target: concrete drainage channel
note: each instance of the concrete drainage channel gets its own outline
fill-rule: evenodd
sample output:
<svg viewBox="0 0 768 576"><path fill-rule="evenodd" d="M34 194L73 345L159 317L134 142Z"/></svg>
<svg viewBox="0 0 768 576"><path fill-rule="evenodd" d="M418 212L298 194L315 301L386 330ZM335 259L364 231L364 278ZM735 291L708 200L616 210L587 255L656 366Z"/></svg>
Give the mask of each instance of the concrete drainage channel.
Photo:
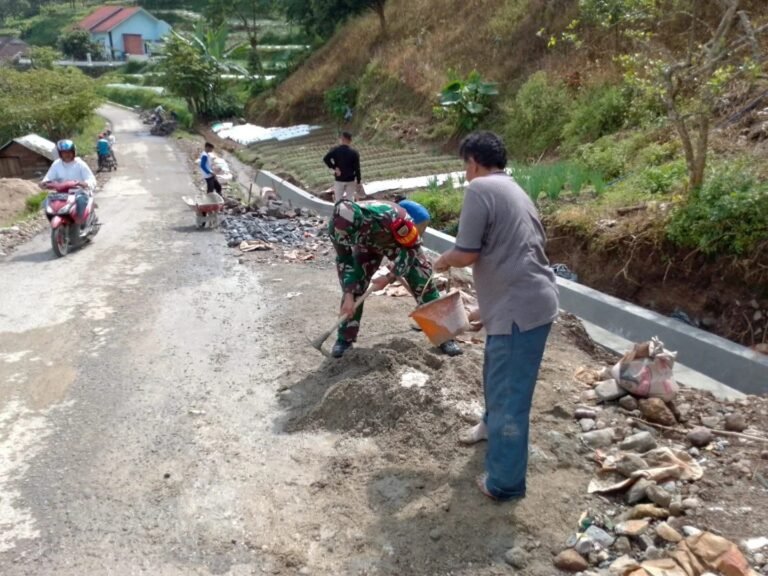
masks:
<svg viewBox="0 0 768 576"><path fill-rule="evenodd" d="M561 307L585 321L586 328L595 341L616 352L623 353L631 342L643 341L657 335L669 349L676 350L684 364L677 373L678 378L684 385L709 390L721 397L737 397L743 394L768 394L768 357L723 338L568 280L558 278ZM259 187L272 187L283 201L295 206L309 208L324 216L332 214L332 204L324 201L267 171L261 170L255 180ZM442 252L451 248L455 242L453 237L429 228L424 237L424 246L436 252Z"/></svg>

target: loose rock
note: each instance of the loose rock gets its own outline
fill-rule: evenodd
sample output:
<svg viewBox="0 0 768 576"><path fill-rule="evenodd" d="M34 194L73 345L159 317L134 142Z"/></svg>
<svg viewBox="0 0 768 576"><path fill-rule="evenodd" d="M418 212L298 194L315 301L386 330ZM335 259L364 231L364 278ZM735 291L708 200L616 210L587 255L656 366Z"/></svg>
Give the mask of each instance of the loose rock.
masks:
<svg viewBox="0 0 768 576"><path fill-rule="evenodd" d="M553 562L556 567L561 570L571 572L580 572L586 570L589 565L585 558L573 549L567 549L558 554L555 558Z"/></svg>
<svg viewBox="0 0 768 576"><path fill-rule="evenodd" d="M615 526L615 532L620 535L636 537L646 532L650 525L650 521L646 519L640 520L630 520L620 523Z"/></svg>
<svg viewBox="0 0 768 576"><path fill-rule="evenodd" d="M640 478L629 489L626 494L626 501L630 504L635 504L642 501L646 498L646 490L654 483L644 478Z"/></svg>
<svg viewBox="0 0 768 576"><path fill-rule="evenodd" d="M620 536L616 541L614 545L614 549L618 555L622 555L631 553L632 547L629 539L625 536Z"/></svg>
<svg viewBox="0 0 768 576"><path fill-rule="evenodd" d="M619 405L624 409L628 411L632 412L638 409L638 402L633 396L629 395L622 397L619 401Z"/></svg>
<svg viewBox="0 0 768 576"><path fill-rule="evenodd" d="M623 576L639 568L639 563L627 554L625 554L616 559L609 567L610 574L613 576Z"/></svg>
<svg viewBox="0 0 768 576"><path fill-rule="evenodd" d="M707 446L712 441L713 437L712 431L706 427L701 426L695 428L688 433L687 438L688 441L692 446L700 448Z"/></svg>
<svg viewBox="0 0 768 576"><path fill-rule="evenodd" d="M599 400L603 402L615 400L627 395L627 391L620 387L616 380L610 379L598 383L594 390Z"/></svg>
<svg viewBox="0 0 768 576"><path fill-rule="evenodd" d="M676 424L676 420L673 413L662 399L658 398L649 398L640 400L639 405L640 410L647 421L667 426L672 426Z"/></svg>
<svg viewBox="0 0 768 576"><path fill-rule="evenodd" d="M695 510L701 507L702 503L698 498L685 498L681 503L683 510Z"/></svg>
<svg viewBox="0 0 768 576"><path fill-rule="evenodd" d="M639 504L626 511L619 517L622 522L628 520L650 518L665 519L669 517L669 511L666 509L660 508L652 504Z"/></svg>
<svg viewBox="0 0 768 576"><path fill-rule="evenodd" d="M588 446L592 448L601 448L609 446L612 444L614 437L614 428L605 428L605 429L588 432L581 435L582 441Z"/></svg>
<svg viewBox="0 0 768 576"><path fill-rule="evenodd" d="M617 471L626 477L629 477L638 470L647 469L648 465L645 460L636 454L631 453L622 454L616 465Z"/></svg>
<svg viewBox="0 0 768 576"><path fill-rule="evenodd" d="M588 432L594 429L596 425L596 420L589 418L584 418L579 420L579 424L583 432Z"/></svg>
<svg viewBox="0 0 768 576"><path fill-rule="evenodd" d="M654 449L657 447L657 443L654 437L650 432L642 431L626 438L619 446L621 450L634 451L644 453Z"/></svg>
<svg viewBox="0 0 768 576"><path fill-rule="evenodd" d="M578 420L583 419L593 419L593 420L597 418L597 412L593 410L585 408L577 408L574 414L574 418Z"/></svg>
<svg viewBox="0 0 768 576"><path fill-rule="evenodd" d="M522 569L526 567L530 561L530 554L524 549L520 547L515 547L505 552L504 559L508 564L517 569Z"/></svg>
<svg viewBox="0 0 768 576"><path fill-rule="evenodd" d="M708 428L717 428L720 422L720 418L716 416L706 416L700 418L702 425Z"/></svg>
<svg viewBox="0 0 768 576"><path fill-rule="evenodd" d="M731 413L725 416L725 429L729 431L739 432L743 432L748 426L747 422L743 414L737 413Z"/></svg>
<svg viewBox="0 0 768 576"><path fill-rule="evenodd" d="M672 495L662 487L654 484L645 489L646 495L650 501L662 508L669 508L672 499Z"/></svg>
<svg viewBox="0 0 768 576"><path fill-rule="evenodd" d="M615 539L613 536L598 526L592 525L585 532L585 536L600 546L601 548L606 549L610 547L614 543Z"/></svg>
<svg viewBox="0 0 768 576"><path fill-rule="evenodd" d="M656 534L662 539L668 542L675 543L679 542L683 539L682 535L669 525L665 522L661 522L660 524L656 526Z"/></svg>

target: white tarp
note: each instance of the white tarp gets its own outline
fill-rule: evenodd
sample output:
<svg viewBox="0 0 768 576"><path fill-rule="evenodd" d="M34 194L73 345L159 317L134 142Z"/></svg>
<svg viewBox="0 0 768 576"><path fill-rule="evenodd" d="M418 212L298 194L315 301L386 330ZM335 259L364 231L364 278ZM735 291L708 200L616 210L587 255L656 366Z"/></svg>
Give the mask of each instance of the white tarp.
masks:
<svg viewBox="0 0 768 576"><path fill-rule="evenodd" d="M453 180L455 189L462 187L460 178L465 177L465 171L433 175L396 179L383 180L365 183L364 187L366 195L370 195L382 192L401 190L410 190L429 187L430 183L435 182L440 185L448 181L449 177Z"/></svg>
<svg viewBox="0 0 768 576"><path fill-rule="evenodd" d="M245 124L234 126L230 123L213 125L212 128L221 138L229 139L244 145L270 140L275 140L282 141L309 135L311 131L320 127L305 124L289 127L277 127L267 128L250 124Z"/></svg>

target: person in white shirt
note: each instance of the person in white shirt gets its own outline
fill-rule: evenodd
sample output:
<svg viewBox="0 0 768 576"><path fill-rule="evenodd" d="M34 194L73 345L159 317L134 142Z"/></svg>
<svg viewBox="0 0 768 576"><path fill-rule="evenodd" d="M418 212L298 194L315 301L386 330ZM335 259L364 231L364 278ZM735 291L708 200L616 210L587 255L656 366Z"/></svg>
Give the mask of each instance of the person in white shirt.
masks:
<svg viewBox="0 0 768 576"><path fill-rule="evenodd" d="M46 189L49 182L57 182L76 181L81 191L76 193L77 197L78 216L82 217L89 198L96 186L96 179L86 162L76 156L76 148L74 142L68 139L57 142L57 148L59 159L55 160L41 182L40 187Z"/></svg>

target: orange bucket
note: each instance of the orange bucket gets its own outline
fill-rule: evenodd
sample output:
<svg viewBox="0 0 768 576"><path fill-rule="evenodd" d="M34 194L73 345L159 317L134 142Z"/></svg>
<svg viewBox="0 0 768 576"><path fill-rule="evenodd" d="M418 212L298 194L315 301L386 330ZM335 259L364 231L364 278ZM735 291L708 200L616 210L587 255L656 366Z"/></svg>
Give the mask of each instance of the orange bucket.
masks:
<svg viewBox="0 0 768 576"><path fill-rule="evenodd" d="M410 315L420 327L432 344L438 346L453 338L457 335L467 330L469 326L469 321L459 291L453 291L448 294L436 300L418 306Z"/></svg>

